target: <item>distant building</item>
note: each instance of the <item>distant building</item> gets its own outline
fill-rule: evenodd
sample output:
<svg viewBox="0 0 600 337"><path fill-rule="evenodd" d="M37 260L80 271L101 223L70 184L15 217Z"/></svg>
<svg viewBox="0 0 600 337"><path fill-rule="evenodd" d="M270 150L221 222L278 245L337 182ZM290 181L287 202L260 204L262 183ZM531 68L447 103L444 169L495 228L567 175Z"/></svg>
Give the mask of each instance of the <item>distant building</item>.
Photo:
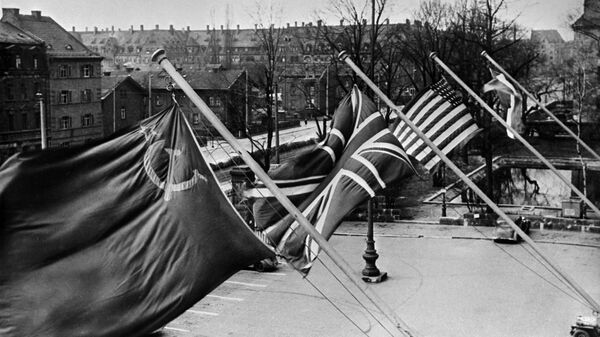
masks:
<svg viewBox="0 0 600 337"><path fill-rule="evenodd" d="M246 82L245 70L232 70L216 69L212 71L188 71L180 70L186 80L194 90L229 129L236 134L245 129L246 93ZM175 85L171 81L170 77L163 71L150 72L134 71L130 75L149 92L152 114L162 111L173 103L173 94L176 100L182 108L191 125L200 136L210 137L210 133L214 132L207 122L201 117L201 113L183 92ZM249 104L256 99L251 97ZM150 90L147 89L150 84Z"/></svg>
<svg viewBox="0 0 600 337"><path fill-rule="evenodd" d="M15 153L32 149L39 149L41 142L39 101L35 94L41 93L43 97L47 97L48 89L48 68L44 42L36 37L27 34L9 23L0 22L0 72L2 76L0 83L0 164L9 156Z"/></svg>
<svg viewBox="0 0 600 337"><path fill-rule="evenodd" d="M540 53L546 57L547 62L554 64L558 64L563 63L564 59L563 53L565 42L560 34L557 30L532 30L531 35L531 41L536 42L540 45Z"/></svg>
<svg viewBox="0 0 600 337"><path fill-rule="evenodd" d="M128 75L115 76L102 76L102 95L101 100L102 104L103 126L103 130L104 136L108 136L118 130L134 125L144 118L148 116L147 103L147 94L146 89Z"/></svg>
<svg viewBox="0 0 600 337"><path fill-rule="evenodd" d="M44 42L49 72L48 108L50 131L48 146L66 146L82 144L89 140L102 137L102 122L100 97L101 93L101 56L93 52L66 31L50 17L42 16L40 11L32 11L32 15L24 15L19 13L19 9L13 8L3 8L3 14L1 22L8 23L18 28L26 35Z"/></svg>

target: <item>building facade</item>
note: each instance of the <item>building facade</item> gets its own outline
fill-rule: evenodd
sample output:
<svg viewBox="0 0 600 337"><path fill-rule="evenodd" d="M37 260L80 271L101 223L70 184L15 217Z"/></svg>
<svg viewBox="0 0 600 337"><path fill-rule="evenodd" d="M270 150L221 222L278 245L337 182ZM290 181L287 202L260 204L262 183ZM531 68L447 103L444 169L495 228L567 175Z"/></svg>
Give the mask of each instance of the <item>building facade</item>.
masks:
<svg viewBox="0 0 600 337"><path fill-rule="evenodd" d="M102 104L103 126L103 135L107 136L121 129L134 125L144 118L148 116L147 101L147 94L146 89L128 75L123 76L102 76L102 95L101 100Z"/></svg>
<svg viewBox="0 0 600 337"><path fill-rule="evenodd" d="M48 89L48 68L44 42L32 36L28 35L10 23L0 22L0 71L3 75L0 85L0 163L16 152L41 148L41 125L39 97L47 97Z"/></svg>
<svg viewBox="0 0 600 337"><path fill-rule="evenodd" d="M47 96L46 98L49 117L48 124L50 128L48 143L48 147L67 146L82 144L90 140L103 137L101 101L101 63L102 57L90 50L51 18L42 15L40 11L32 11L31 15L24 15L19 13L19 9L13 8L3 8L3 15L0 21L11 24L19 29L26 35L31 36L44 43L49 76Z"/></svg>

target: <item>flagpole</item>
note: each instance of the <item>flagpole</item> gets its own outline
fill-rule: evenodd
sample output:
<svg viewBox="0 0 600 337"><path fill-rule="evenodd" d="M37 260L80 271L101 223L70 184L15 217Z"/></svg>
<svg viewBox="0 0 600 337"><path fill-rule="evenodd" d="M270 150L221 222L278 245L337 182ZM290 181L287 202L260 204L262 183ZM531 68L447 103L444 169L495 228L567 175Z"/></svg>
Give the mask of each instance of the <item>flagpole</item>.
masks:
<svg viewBox="0 0 600 337"><path fill-rule="evenodd" d="M509 131L530 151L543 163L576 194L597 214L600 215L600 210L577 188L567 179L561 174L558 171L555 167L515 130L500 116L491 108L471 89L455 74L440 60L434 52L432 52L429 57L436 62L443 69L458 83L486 110L496 119Z"/></svg>
<svg viewBox="0 0 600 337"><path fill-rule="evenodd" d="M550 111L525 88L507 72L485 51L480 54L484 57L502 73L512 82L518 86L521 90L543 110L560 126L572 137L581 145L591 154L597 159L600 160L600 156L570 129L555 115Z"/></svg>
<svg viewBox="0 0 600 337"><path fill-rule="evenodd" d="M600 305L582 288L554 262L543 254L541 250L530 237L519 228L508 215L501 210L488 196L457 167L408 117L406 117L398 108L354 63L349 57L347 53L343 51L339 54L339 58L348 64L359 77L382 99L392 108L396 110L399 117L404 122L435 152L446 165L463 181L495 212L519 234L546 263L562 276L565 281L579 294L588 302L594 311L600 311Z"/></svg>
<svg viewBox="0 0 600 337"><path fill-rule="evenodd" d="M370 288L363 289L361 280L357 278L350 266L336 250L332 246L315 228L282 192L262 168L243 147L220 120L197 94L171 63L166 56L166 52L162 49L158 49L153 54L151 58L153 62L157 62L170 76L173 80L184 92L196 107L201 111L204 116L230 145L256 175L273 194L273 195L289 213L331 259L336 265L350 280L375 306L382 313L397 327L399 332L406 336L416 336L406 325L392 310L381 305L384 303Z"/></svg>

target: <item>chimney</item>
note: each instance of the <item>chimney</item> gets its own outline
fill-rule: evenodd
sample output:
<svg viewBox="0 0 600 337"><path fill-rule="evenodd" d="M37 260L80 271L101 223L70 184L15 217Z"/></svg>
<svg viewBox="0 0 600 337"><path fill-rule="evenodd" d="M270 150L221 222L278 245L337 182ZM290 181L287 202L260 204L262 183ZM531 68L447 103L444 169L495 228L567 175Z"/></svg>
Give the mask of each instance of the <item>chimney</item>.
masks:
<svg viewBox="0 0 600 337"><path fill-rule="evenodd" d="M389 22L389 18L387 18L384 20L384 23L385 25L389 25L390 21Z"/></svg>
<svg viewBox="0 0 600 337"><path fill-rule="evenodd" d="M409 19L406 19L406 25L410 26L411 23Z"/></svg>
<svg viewBox="0 0 600 337"><path fill-rule="evenodd" d="M305 25L305 22L302 22L302 27L306 26Z"/></svg>
<svg viewBox="0 0 600 337"><path fill-rule="evenodd" d="M223 25L220 25L221 31L223 31Z"/></svg>
<svg viewBox="0 0 600 337"><path fill-rule="evenodd" d="M96 25L94 28L94 34L97 34L98 33L98 29Z"/></svg>
<svg viewBox="0 0 600 337"><path fill-rule="evenodd" d="M294 23L295 28L296 27L298 26L297 21L294 22Z"/></svg>
<svg viewBox="0 0 600 337"><path fill-rule="evenodd" d="M159 30L159 26L157 23L155 26L155 30Z"/></svg>
<svg viewBox="0 0 600 337"><path fill-rule="evenodd" d="M322 21L320 18L317 22L317 26L320 27L321 27L322 23Z"/></svg>
<svg viewBox="0 0 600 337"><path fill-rule="evenodd" d="M210 25L207 25L206 28L207 32L210 32Z"/></svg>
<svg viewBox="0 0 600 337"><path fill-rule="evenodd" d="M115 29L114 31L114 25L112 25L111 28L112 33L114 33Z"/></svg>
<svg viewBox="0 0 600 337"><path fill-rule="evenodd" d="M88 32L88 27L86 25L85 30L85 32Z"/></svg>
<svg viewBox="0 0 600 337"><path fill-rule="evenodd" d="M174 29L172 23L169 27L169 30L172 35L174 33Z"/></svg>
<svg viewBox="0 0 600 337"><path fill-rule="evenodd" d="M344 26L344 19L340 19L340 26Z"/></svg>
<svg viewBox="0 0 600 337"><path fill-rule="evenodd" d="M140 25L140 31L144 32L142 31L144 31L144 26L142 25Z"/></svg>
<svg viewBox="0 0 600 337"><path fill-rule="evenodd" d="M187 32L190 32L190 26L187 26L186 28Z"/></svg>
<svg viewBox="0 0 600 337"><path fill-rule="evenodd" d="M19 9L17 8L3 8L2 10L3 14L3 18L2 16L3 21L6 21L11 23L15 23L19 21Z"/></svg>
<svg viewBox="0 0 600 337"><path fill-rule="evenodd" d="M255 30L257 30L257 24L253 25L255 26Z"/></svg>
<svg viewBox="0 0 600 337"><path fill-rule="evenodd" d="M41 19L41 11L37 10L33 11L31 11L32 16L37 19Z"/></svg>
<svg viewBox="0 0 600 337"><path fill-rule="evenodd" d="M237 27L237 31L239 34L240 29L240 25L238 23L236 27Z"/></svg>
<svg viewBox="0 0 600 337"><path fill-rule="evenodd" d="M130 33L133 33L134 32L133 25L131 25L130 28Z"/></svg>
<svg viewBox="0 0 600 337"><path fill-rule="evenodd" d="M290 28L290 23L288 23L286 24L288 29Z"/></svg>
<svg viewBox="0 0 600 337"><path fill-rule="evenodd" d="M363 20L362 22L365 27L367 24L367 19L363 19Z"/></svg>
<svg viewBox="0 0 600 337"><path fill-rule="evenodd" d="M72 26L72 32L75 32L76 31L75 26Z"/></svg>

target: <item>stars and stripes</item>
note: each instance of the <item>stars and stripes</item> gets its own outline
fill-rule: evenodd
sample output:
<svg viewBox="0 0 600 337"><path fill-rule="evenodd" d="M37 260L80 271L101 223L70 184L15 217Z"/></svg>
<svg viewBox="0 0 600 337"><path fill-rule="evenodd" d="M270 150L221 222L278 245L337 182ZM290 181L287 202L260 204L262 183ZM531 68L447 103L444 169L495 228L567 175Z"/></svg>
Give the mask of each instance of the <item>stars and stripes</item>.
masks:
<svg viewBox="0 0 600 337"><path fill-rule="evenodd" d="M459 97L443 78L419 94L404 108L403 113L446 155L460 144L470 139L480 131L468 110ZM408 154L416 158L429 171L441 160L416 134L404 121L399 120L393 128L393 133L398 139Z"/></svg>

